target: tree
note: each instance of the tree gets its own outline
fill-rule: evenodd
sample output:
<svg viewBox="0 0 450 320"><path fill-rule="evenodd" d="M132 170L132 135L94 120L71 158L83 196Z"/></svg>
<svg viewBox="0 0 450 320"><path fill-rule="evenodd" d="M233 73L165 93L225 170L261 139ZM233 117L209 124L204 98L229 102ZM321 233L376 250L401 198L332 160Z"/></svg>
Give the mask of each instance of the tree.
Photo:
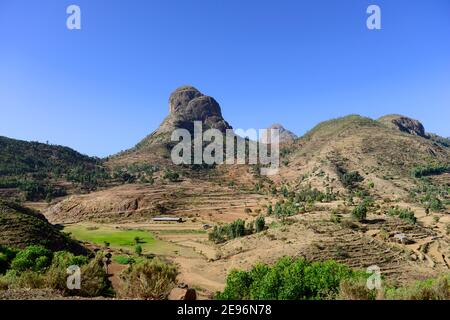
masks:
<svg viewBox="0 0 450 320"><path fill-rule="evenodd" d="M260 216L256 219L255 224L256 232L260 232L264 230L265 228L265 220L263 216Z"/></svg>
<svg viewBox="0 0 450 320"><path fill-rule="evenodd" d="M135 246L135 253L140 256L141 255L143 250L142 251L142 246L138 244Z"/></svg>
<svg viewBox="0 0 450 320"><path fill-rule="evenodd" d="M365 220L366 220L367 214L367 207L365 202L364 202L360 204L355 208L354 208L352 212L352 216L361 222Z"/></svg>

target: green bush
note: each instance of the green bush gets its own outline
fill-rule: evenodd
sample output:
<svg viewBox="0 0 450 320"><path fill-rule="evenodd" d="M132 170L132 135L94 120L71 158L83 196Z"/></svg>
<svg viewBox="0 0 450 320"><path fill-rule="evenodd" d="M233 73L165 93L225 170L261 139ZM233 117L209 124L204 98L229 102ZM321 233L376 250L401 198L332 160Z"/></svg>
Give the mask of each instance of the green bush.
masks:
<svg viewBox="0 0 450 320"><path fill-rule="evenodd" d="M367 211L368 211L366 202L363 202L353 209L352 213L352 217L353 217L359 221L361 222L366 220L367 215Z"/></svg>
<svg viewBox="0 0 450 320"><path fill-rule="evenodd" d="M16 256L17 252L16 250L0 246L0 274L4 274L10 267L11 262L14 258Z"/></svg>
<svg viewBox="0 0 450 320"><path fill-rule="evenodd" d="M341 181L344 186L344 187L352 189L356 187L357 183L362 182L364 179L360 174L358 171L352 171L350 172L341 172L339 175Z"/></svg>
<svg viewBox="0 0 450 320"><path fill-rule="evenodd" d="M408 222L412 224L414 224L417 222L417 218L415 217L414 212L409 209L406 209L400 208L397 206L389 209L386 214L390 216L395 216Z"/></svg>
<svg viewBox="0 0 450 320"><path fill-rule="evenodd" d="M176 182L179 181L180 176L179 173L176 172L171 170L167 170L164 172L163 179L168 180L172 182Z"/></svg>
<svg viewBox="0 0 450 320"><path fill-rule="evenodd" d="M81 267L85 265L89 262L87 257L83 256L75 256L71 253L65 251L55 252L53 257L52 262L45 274L46 287L58 290L67 295L78 294L78 292L74 291L68 290L67 285L67 267L75 265Z"/></svg>
<svg viewBox="0 0 450 320"><path fill-rule="evenodd" d="M135 246L135 252L137 255L141 255L143 250L141 244L140 246L139 244Z"/></svg>
<svg viewBox="0 0 450 320"><path fill-rule="evenodd" d="M265 228L265 218L263 216L259 216L256 220L255 222L255 226L256 232L260 232L264 230Z"/></svg>
<svg viewBox="0 0 450 320"><path fill-rule="evenodd" d="M132 265L121 273L120 277L122 284L118 293L120 298L145 299L151 300L158 299L166 299L171 290L175 285L178 272L175 265L165 262L156 258L151 260L146 260Z"/></svg>
<svg viewBox="0 0 450 320"><path fill-rule="evenodd" d="M426 176L434 175L438 175L446 172L450 172L450 164L426 164L428 165L414 167L411 171L411 173L412 177L416 178L420 178Z"/></svg>
<svg viewBox="0 0 450 320"><path fill-rule="evenodd" d="M417 282L407 286L398 288L390 288L386 289L384 294L386 299L395 300L450 300L450 276L446 276L436 279L430 279L422 281Z"/></svg>
<svg viewBox="0 0 450 320"><path fill-rule="evenodd" d="M106 272L105 267L103 261L103 253L99 252L94 258L90 260L88 264L81 266L81 289L75 294L85 297L112 296L114 292L113 291L111 283Z"/></svg>
<svg viewBox="0 0 450 320"><path fill-rule="evenodd" d="M50 265L53 255L51 251L41 246L30 246L25 249L17 253L17 254L11 263L11 269L18 272L21 272L29 270L36 271L42 271Z"/></svg>
<svg viewBox="0 0 450 320"><path fill-rule="evenodd" d="M365 277L365 273L353 271L346 266L333 261L321 262L311 262L303 258L295 259L288 257L280 259L273 267L263 264L258 264L249 271L234 270L228 275L224 291L216 294L215 298L219 300L292 300L325 299L336 297L341 281L345 279Z"/></svg>
<svg viewBox="0 0 450 320"><path fill-rule="evenodd" d="M210 241L217 243L222 243L229 240L245 236L253 233L254 231L253 227L254 223L250 223L245 226L245 222L241 219L234 220L234 222L220 226L214 226L214 229L210 232L208 236Z"/></svg>

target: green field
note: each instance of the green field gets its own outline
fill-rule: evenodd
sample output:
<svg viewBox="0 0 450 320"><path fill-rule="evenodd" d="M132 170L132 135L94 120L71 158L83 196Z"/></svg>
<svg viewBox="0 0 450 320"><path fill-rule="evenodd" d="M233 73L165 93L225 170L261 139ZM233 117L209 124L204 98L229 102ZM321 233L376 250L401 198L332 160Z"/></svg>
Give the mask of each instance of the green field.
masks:
<svg viewBox="0 0 450 320"><path fill-rule="evenodd" d="M80 225L72 225L64 227L64 232L70 233L72 238L102 246L107 242L109 243L111 248L119 249L123 249L133 253L136 245L135 238L139 236L139 244L141 245L144 254L152 253L157 254L173 254L177 251L177 247L173 244L162 241L156 238L153 234L148 231L140 230L132 230L118 229L107 226L96 226L96 227L78 224Z"/></svg>

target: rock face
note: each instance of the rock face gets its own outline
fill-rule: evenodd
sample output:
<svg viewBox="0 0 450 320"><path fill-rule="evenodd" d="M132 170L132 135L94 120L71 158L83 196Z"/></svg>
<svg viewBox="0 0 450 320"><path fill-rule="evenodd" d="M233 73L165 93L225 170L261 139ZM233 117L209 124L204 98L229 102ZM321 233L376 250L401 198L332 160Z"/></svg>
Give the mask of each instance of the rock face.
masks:
<svg viewBox="0 0 450 320"><path fill-rule="evenodd" d="M192 131L194 126L193 121L202 121L204 129L214 128L223 132L227 129L231 129L231 127L224 119L222 115L220 106L214 98L204 95L198 90L191 86L184 86L175 90L171 95L169 99L169 115L164 121L157 131L162 132L166 132L171 131L177 128L183 128Z"/></svg>
<svg viewBox="0 0 450 320"><path fill-rule="evenodd" d="M380 122L391 127L399 130L406 133L423 137L426 137L425 129L421 122L404 116L398 115L389 115L383 117L379 119Z"/></svg>
<svg viewBox="0 0 450 320"><path fill-rule="evenodd" d="M274 124L267 128L268 129L278 129L279 131L279 142L282 143L287 143L292 142L296 139L299 138L294 133L286 129L280 124ZM267 134L263 134L261 137L261 142L266 143L270 143L270 131L268 131Z"/></svg>

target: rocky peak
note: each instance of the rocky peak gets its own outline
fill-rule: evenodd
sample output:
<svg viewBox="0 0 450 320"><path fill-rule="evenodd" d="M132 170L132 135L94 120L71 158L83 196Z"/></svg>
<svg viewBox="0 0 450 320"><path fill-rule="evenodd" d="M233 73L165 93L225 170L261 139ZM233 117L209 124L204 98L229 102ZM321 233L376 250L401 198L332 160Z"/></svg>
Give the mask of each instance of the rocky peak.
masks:
<svg viewBox="0 0 450 320"><path fill-rule="evenodd" d="M292 132L286 129L280 124L276 123L278 124L273 124L269 127L266 129L278 129L279 131L279 139L280 143L293 142L296 138L297 140L297 135L296 135ZM270 139L265 135L267 134L263 134L261 138L261 142L268 143Z"/></svg>
<svg viewBox="0 0 450 320"><path fill-rule="evenodd" d="M169 115L164 121L158 130L168 131L177 128L182 128L192 130L194 121L202 121L204 129L212 128L224 131L227 129L231 129L231 127L224 119L222 115L220 106L214 98L204 95L198 90L191 86L182 86L175 90L171 95L169 99Z"/></svg>
<svg viewBox="0 0 450 320"><path fill-rule="evenodd" d="M388 115L379 119L380 122L392 128L397 129L403 132L423 137L426 137L425 129L421 122L417 120L400 115Z"/></svg>

